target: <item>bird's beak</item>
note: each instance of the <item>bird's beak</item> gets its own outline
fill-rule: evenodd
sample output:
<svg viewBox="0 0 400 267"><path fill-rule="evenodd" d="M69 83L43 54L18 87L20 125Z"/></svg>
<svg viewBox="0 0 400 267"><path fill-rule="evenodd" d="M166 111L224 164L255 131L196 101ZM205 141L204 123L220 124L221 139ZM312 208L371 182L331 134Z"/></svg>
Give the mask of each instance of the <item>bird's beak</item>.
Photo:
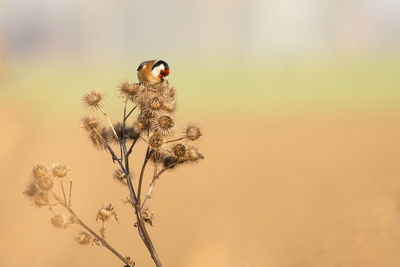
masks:
<svg viewBox="0 0 400 267"><path fill-rule="evenodd" d="M168 76L170 72L169 69L163 69L165 70L161 70L161 73L163 77L164 77Z"/></svg>

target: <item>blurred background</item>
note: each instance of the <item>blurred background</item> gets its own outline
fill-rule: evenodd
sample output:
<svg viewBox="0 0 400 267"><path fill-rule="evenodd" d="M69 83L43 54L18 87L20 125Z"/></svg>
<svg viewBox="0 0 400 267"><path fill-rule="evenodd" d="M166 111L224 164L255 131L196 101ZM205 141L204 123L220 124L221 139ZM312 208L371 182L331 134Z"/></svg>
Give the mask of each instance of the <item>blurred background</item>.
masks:
<svg viewBox="0 0 400 267"><path fill-rule="evenodd" d="M80 119L86 112L81 101L82 94L93 89L103 90L107 101L106 109L115 122L120 117L122 105L116 89L123 80L136 81L136 68L140 62L150 59L164 59L171 67L170 83L178 90L178 117L182 127L193 121L202 126L204 137L199 145L206 158L202 163L168 174L160 180L151 204L156 213L156 221L151 233L165 266L294 267L400 266L400 234L400 2L395 0L269 0L106 1L1 0L0 5L0 163L2 181L0 262L2 266L88 266L122 266L107 250L96 247L80 247L72 240L78 229L59 231L50 227L48 211L35 209L21 194L28 181L33 164L60 162L70 164L74 181L74 207L84 220L96 228L95 213L103 203L113 202L122 224L110 224L108 233L111 243L125 254L133 256L139 266L152 266L150 258L132 226L134 214L121 201L127 192L112 181L113 165L107 154L93 150L79 126ZM134 157L133 168L138 168L144 153L143 146Z"/></svg>

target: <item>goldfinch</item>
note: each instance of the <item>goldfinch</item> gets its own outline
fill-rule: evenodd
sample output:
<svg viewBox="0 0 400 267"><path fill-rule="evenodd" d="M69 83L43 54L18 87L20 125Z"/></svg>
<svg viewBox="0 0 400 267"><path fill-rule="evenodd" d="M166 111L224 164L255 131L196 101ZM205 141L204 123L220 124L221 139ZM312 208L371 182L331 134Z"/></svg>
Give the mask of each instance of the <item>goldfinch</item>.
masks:
<svg viewBox="0 0 400 267"><path fill-rule="evenodd" d="M170 73L168 64L164 61L160 60L148 60L150 61L145 61L140 64L137 70L138 72L138 78L141 84L158 84L167 81L169 73Z"/></svg>

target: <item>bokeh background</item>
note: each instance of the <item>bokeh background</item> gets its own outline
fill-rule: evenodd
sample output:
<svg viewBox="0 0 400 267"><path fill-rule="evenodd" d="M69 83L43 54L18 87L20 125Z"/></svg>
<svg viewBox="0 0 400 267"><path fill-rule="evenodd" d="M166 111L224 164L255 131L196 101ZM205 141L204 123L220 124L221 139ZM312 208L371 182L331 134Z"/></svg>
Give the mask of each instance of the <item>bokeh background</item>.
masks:
<svg viewBox="0 0 400 267"><path fill-rule="evenodd" d="M106 109L115 121L120 117L121 106L116 88L124 80L136 81L136 67L141 61L159 58L167 61L171 68L170 82L178 89L178 118L183 128L189 121L200 124L205 135L199 145L206 159L199 164L167 174L159 181L151 206L156 212L155 225L150 231L164 265L179 267L213 266L219 267L307 267L400 266L400 2L396 0L220 0L156 1L1 0L0 5L0 164L1 177L0 266L123 266L107 250L96 247L80 247L72 240L79 228L62 231L50 227L48 210L36 208L21 194L29 179L32 165L38 162L50 165L54 162L69 163L74 181L73 205L82 218L94 227L100 227L95 221L97 209L104 203L113 202L121 222L107 225L109 241L121 252L134 258L139 266L152 266L151 260L132 225L134 221L132 210L121 202L127 192L112 180L113 164L107 155L93 149L78 124L85 111L80 98L89 89L104 91L107 101ZM133 168L138 168L143 156L143 146L133 158Z"/></svg>

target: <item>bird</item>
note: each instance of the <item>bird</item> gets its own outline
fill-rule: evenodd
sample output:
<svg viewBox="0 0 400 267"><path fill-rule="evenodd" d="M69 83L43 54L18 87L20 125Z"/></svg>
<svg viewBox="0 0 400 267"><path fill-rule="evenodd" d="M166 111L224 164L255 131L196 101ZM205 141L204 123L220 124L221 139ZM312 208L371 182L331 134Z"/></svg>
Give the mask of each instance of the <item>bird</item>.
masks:
<svg viewBox="0 0 400 267"><path fill-rule="evenodd" d="M149 60L143 62L139 65L137 69L138 73L138 79L141 84L160 84L168 81L168 76L170 72L169 66L165 61L161 60Z"/></svg>

